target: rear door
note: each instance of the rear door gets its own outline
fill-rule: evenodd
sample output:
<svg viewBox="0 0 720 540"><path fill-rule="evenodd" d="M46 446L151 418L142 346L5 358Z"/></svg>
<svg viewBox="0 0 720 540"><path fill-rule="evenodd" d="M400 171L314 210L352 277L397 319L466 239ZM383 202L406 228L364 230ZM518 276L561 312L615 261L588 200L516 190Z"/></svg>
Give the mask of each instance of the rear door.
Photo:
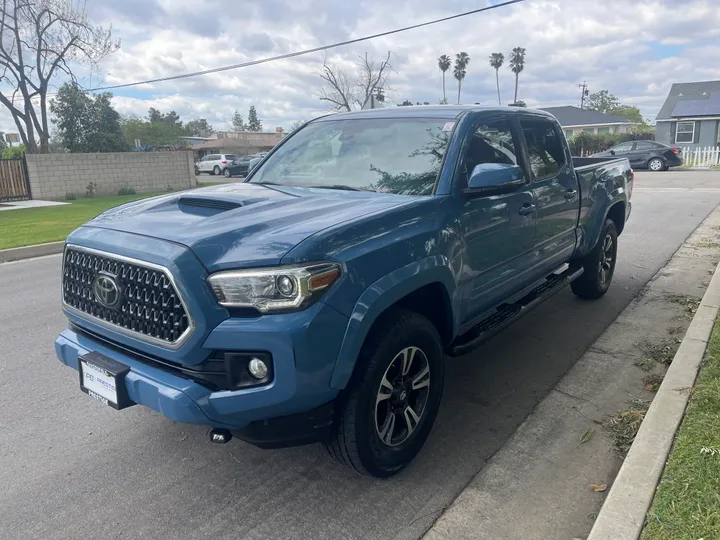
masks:
<svg viewBox="0 0 720 540"><path fill-rule="evenodd" d="M531 184L537 207L537 220L532 270L533 278L539 278L551 272L570 258L576 246L576 232L580 203L578 183L560 127L556 122L543 116L522 115L520 119L531 175Z"/></svg>
<svg viewBox="0 0 720 540"><path fill-rule="evenodd" d="M463 297L462 308L462 324L467 323L501 302L524 286L526 279L524 275L532 257L535 229L535 214L534 197L526 171L526 186L509 193L489 196L472 196L461 195L458 216L459 227L464 243L460 284ZM520 134L512 116L506 113L486 114L472 126L471 133L465 142L459 167L456 171L456 182L461 190L467 187L467 181L474 167L483 163L503 163L524 166L525 162L519 156Z"/></svg>

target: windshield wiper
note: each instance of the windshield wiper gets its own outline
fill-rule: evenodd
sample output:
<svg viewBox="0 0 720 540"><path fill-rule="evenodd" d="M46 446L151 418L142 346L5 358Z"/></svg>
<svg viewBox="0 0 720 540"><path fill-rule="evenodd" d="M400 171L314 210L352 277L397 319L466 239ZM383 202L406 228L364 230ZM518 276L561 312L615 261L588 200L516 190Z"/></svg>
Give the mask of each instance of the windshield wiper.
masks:
<svg viewBox="0 0 720 540"><path fill-rule="evenodd" d="M302 186L304 187L313 188L332 189L337 190L360 191L371 191L371 190L359 188L347 185L337 184L332 185L316 185Z"/></svg>

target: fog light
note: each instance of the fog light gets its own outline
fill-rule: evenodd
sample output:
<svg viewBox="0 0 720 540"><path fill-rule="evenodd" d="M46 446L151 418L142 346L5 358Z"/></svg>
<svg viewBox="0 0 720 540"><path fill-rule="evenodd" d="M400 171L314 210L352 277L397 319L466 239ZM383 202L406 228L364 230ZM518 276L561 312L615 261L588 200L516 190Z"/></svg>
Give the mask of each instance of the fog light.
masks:
<svg viewBox="0 0 720 540"><path fill-rule="evenodd" d="M261 360L257 358L252 358L248 365L248 369L251 375L257 379L263 379L267 377L268 373L268 368L266 364Z"/></svg>

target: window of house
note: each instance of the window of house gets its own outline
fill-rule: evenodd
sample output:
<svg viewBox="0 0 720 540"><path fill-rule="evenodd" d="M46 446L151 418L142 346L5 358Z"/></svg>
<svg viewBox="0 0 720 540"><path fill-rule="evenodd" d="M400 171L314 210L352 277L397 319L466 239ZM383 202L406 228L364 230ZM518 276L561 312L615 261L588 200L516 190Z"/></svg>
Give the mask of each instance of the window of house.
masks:
<svg viewBox="0 0 720 540"><path fill-rule="evenodd" d="M514 165L519 164L511 127L507 120L484 123L477 126L467 147L461 171L465 186L475 166L485 163L498 163Z"/></svg>
<svg viewBox="0 0 720 540"><path fill-rule="evenodd" d="M565 134L567 139L568 139L572 138L573 134L573 130L571 129L567 129L569 130L565 130Z"/></svg>
<svg viewBox="0 0 720 540"><path fill-rule="evenodd" d="M565 153L563 143L553 123L545 120L521 120L521 126L527 143L530 166L536 178L542 178L556 174L565 165Z"/></svg>
<svg viewBox="0 0 720 540"><path fill-rule="evenodd" d="M608 127L599 127L597 131L598 134L609 134L610 132L610 128Z"/></svg>
<svg viewBox="0 0 720 540"><path fill-rule="evenodd" d="M676 129L676 134L675 143L693 143L694 141L695 121L689 122L678 122Z"/></svg>

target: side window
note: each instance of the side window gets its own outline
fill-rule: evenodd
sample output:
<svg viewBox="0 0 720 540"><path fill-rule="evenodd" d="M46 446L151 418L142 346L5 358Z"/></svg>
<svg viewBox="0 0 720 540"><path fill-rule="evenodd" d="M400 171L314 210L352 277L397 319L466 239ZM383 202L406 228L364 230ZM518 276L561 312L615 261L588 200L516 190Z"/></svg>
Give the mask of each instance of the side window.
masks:
<svg viewBox="0 0 720 540"><path fill-rule="evenodd" d="M518 165L518 160L515 143L509 122L505 120L489 122L476 126L466 150L461 169L463 188L466 184L475 166L485 163L496 163Z"/></svg>
<svg viewBox="0 0 720 540"><path fill-rule="evenodd" d="M565 154L563 141L553 123L545 120L520 120L528 150L528 156L531 170L536 178L541 178L557 174L565 164Z"/></svg>
<svg viewBox="0 0 720 540"><path fill-rule="evenodd" d="M646 141L640 141L636 142L636 150L653 150L657 148L657 145L654 143Z"/></svg>
<svg viewBox="0 0 720 540"><path fill-rule="evenodd" d="M623 153L632 151L633 146L633 142L626 142L628 143L623 143L612 148L612 150L614 150L616 154L619 153Z"/></svg>

